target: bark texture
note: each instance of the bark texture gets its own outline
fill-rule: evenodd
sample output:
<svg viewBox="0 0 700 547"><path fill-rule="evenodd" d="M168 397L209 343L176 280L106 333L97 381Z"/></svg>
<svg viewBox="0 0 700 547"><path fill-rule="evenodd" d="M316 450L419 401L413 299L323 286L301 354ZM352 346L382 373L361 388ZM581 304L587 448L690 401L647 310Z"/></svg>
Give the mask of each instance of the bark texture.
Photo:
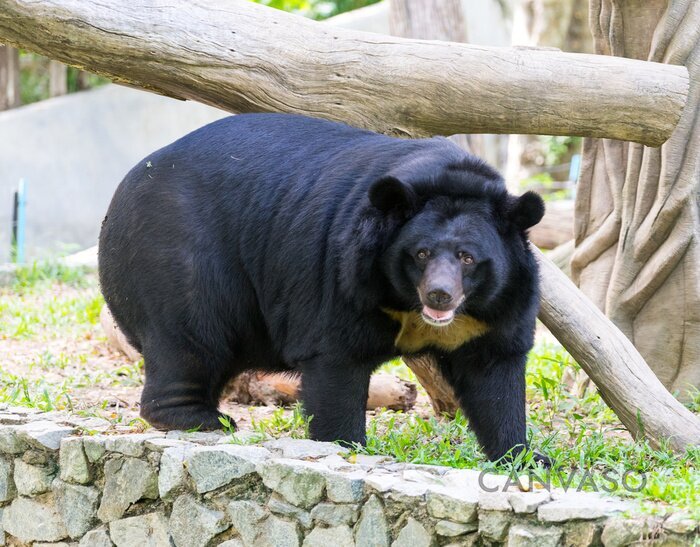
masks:
<svg viewBox="0 0 700 547"><path fill-rule="evenodd" d="M409 136L467 133L521 133L610 137L658 145L666 140L677 123L686 98L688 82L685 67L644 63L626 59L517 48L487 48L459 44L399 39L336 28L245 1L192 0L176 2L115 0L108 5L80 0L0 0L0 39L127 84L179 98L197 100L235 112L262 111L298 112L345 122L391 134Z"/></svg>
<svg viewBox="0 0 700 547"><path fill-rule="evenodd" d="M584 143L583 165L575 212L576 248L572 258L572 277L585 294L606 313L634 344L667 388L685 395L691 386L700 387L700 223L698 211L700 191L700 2L689 0L591 0L591 24L598 53L688 66L691 77L690 98L675 133L660 149L610 140L589 140Z"/></svg>
<svg viewBox="0 0 700 547"><path fill-rule="evenodd" d="M21 104L20 91L19 53L17 49L0 44L0 111L16 107Z"/></svg>
<svg viewBox="0 0 700 547"><path fill-rule="evenodd" d="M67 67L65 64L55 61L50 61L49 66L49 96L54 97L67 94Z"/></svg>

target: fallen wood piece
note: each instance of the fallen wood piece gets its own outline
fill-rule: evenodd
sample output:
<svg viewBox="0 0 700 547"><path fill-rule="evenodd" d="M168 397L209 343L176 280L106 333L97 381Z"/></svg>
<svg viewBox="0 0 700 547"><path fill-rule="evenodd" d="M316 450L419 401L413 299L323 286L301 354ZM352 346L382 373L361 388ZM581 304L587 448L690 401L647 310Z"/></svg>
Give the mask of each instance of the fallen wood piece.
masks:
<svg viewBox="0 0 700 547"><path fill-rule="evenodd" d="M480 47L447 42L403 39L334 27L242 0L210 0L158 2L112 1L108 4L75 0L41 2L26 0L0 0L0 41L39 53L126 84L181 99L193 99L234 112L295 112L335 120L390 134L415 137L464 133L507 133L590 136L635 141L656 147L666 141L675 128L687 99L689 80L686 67L617 57L566 53L549 49Z"/></svg>
<svg viewBox="0 0 700 547"><path fill-rule="evenodd" d="M131 361L138 361L141 357L140 353L132 346L129 343L124 335L116 324L111 313L106 305L103 305L100 315L100 323L107 337L108 345L124 354Z"/></svg>
<svg viewBox="0 0 700 547"><path fill-rule="evenodd" d="M255 404L283 406L295 403L299 400L300 386L300 376L288 373L266 373L258 371L249 371L241 374L229 384L223 397L242 404ZM380 408L405 411L409 410L414 406L417 396L416 384L403 380L391 374L379 373L371 376L367 409L372 410ZM111 347L124 353L130 360L135 361L141 358L139 352L130 345L114 320L107 306L103 306L100 316L100 321Z"/></svg>
<svg viewBox="0 0 700 547"><path fill-rule="evenodd" d="M271 406L283 406L295 403L299 400L301 384L300 376L287 373L268 373L257 371L249 371L241 374L231 383L223 398L243 404L259 404ZM382 408L405 411L409 410L414 406L417 396L417 389L415 384L401 379L391 374L379 373L373 375L370 380L369 395L366 409L371 410Z"/></svg>

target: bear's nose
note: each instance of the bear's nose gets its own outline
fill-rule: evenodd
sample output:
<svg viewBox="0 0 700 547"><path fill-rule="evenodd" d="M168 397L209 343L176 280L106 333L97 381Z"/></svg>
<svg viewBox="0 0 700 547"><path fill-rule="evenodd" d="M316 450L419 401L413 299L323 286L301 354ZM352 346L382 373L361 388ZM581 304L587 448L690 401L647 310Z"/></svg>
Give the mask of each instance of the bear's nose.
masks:
<svg viewBox="0 0 700 547"><path fill-rule="evenodd" d="M434 289L428 292L427 297L430 304L438 306L443 306L451 302L453 298L447 291L440 289Z"/></svg>

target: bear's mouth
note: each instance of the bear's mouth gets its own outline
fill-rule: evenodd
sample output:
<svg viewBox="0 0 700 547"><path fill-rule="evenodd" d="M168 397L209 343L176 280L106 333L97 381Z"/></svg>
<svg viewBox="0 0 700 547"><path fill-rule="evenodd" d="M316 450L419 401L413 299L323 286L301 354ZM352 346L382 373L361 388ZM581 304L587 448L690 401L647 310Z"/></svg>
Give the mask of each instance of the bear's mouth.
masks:
<svg viewBox="0 0 700 547"><path fill-rule="evenodd" d="M463 294L457 303L452 309L444 310L438 310L424 304L421 313L421 317L425 323L432 326L439 327L443 327L451 324L455 317L456 311L466 299L466 295Z"/></svg>
<svg viewBox="0 0 700 547"><path fill-rule="evenodd" d="M427 306L424 306L421 313L422 320L431 326L441 327L449 325L454 319L455 314L454 309L445 311L436 310Z"/></svg>

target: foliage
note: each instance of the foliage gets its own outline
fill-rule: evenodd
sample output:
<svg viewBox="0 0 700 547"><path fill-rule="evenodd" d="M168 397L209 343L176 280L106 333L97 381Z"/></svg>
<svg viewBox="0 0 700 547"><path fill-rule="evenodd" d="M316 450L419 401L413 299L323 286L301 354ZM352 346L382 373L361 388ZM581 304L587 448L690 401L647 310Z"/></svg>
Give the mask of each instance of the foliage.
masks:
<svg viewBox="0 0 700 547"><path fill-rule="evenodd" d="M315 19L324 19L344 12L349 11L375 3L380 0L252 0L258 3L289 12L294 13Z"/></svg>

